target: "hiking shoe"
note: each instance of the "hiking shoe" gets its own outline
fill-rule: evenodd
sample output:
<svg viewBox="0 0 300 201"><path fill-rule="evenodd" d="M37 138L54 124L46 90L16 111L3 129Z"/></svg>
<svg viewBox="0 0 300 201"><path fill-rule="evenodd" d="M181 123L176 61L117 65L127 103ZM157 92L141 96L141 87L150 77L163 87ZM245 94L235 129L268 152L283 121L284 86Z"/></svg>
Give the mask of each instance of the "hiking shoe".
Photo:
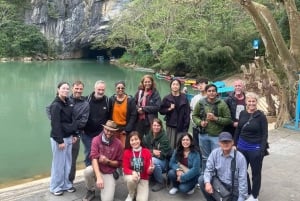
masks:
<svg viewBox="0 0 300 201"><path fill-rule="evenodd" d="M67 188L67 192L72 193L76 191L76 188L74 187L72 187L68 189Z"/></svg>
<svg viewBox="0 0 300 201"><path fill-rule="evenodd" d="M129 196L131 195L129 193L125 201L133 201L133 197Z"/></svg>
<svg viewBox="0 0 300 201"><path fill-rule="evenodd" d="M90 201L94 199L95 197L95 192L96 191L88 190L85 196L82 200L83 201Z"/></svg>
<svg viewBox="0 0 300 201"><path fill-rule="evenodd" d="M164 185L160 183L156 183L152 188L152 191L155 192L162 190L164 187Z"/></svg>
<svg viewBox="0 0 300 201"><path fill-rule="evenodd" d="M54 192L53 191L53 195L58 196L64 195L62 194L64 193L61 189L60 191Z"/></svg>
<svg viewBox="0 0 300 201"><path fill-rule="evenodd" d="M195 189L196 188L192 188L191 190L187 192L188 195L192 195L194 193Z"/></svg>
<svg viewBox="0 0 300 201"><path fill-rule="evenodd" d="M174 195L178 192L178 188L174 187L170 189L169 193L170 195Z"/></svg>

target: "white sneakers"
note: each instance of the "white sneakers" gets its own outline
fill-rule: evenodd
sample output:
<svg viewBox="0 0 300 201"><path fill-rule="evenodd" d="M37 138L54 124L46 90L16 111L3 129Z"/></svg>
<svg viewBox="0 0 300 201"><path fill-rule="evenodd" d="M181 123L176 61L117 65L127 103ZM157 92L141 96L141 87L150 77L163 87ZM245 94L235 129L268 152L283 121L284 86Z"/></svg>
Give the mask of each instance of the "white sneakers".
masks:
<svg viewBox="0 0 300 201"><path fill-rule="evenodd" d="M178 188L174 187L170 189L169 194L172 195L176 194L178 192ZM127 201L127 200L126 199L126 201Z"/></svg>
<svg viewBox="0 0 300 201"><path fill-rule="evenodd" d="M131 195L129 193L125 201L133 201L133 197L129 196Z"/></svg>
<svg viewBox="0 0 300 201"><path fill-rule="evenodd" d="M186 193L189 195L191 195L195 192L195 188L192 189Z"/></svg>
<svg viewBox="0 0 300 201"><path fill-rule="evenodd" d="M253 197L253 195L251 195L248 197L249 198L245 200L247 201L258 201L258 199Z"/></svg>
<svg viewBox="0 0 300 201"><path fill-rule="evenodd" d="M178 188L174 187L170 189L169 192L170 195L174 195L178 192ZM186 193L189 195L193 194L195 192L195 188L192 189Z"/></svg>

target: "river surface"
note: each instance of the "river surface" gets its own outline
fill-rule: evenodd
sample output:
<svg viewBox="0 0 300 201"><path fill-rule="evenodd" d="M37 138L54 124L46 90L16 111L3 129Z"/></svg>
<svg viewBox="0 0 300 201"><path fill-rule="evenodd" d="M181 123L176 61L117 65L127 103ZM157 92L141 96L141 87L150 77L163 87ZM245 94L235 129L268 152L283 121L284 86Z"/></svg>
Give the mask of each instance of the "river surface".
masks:
<svg viewBox="0 0 300 201"><path fill-rule="evenodd" d="M32 62L28 63L18 62L0 63L0 87L1 91L0 96L0 134L1 138L0 143L0 188L12 184L43 177L49 176L52 157L50 146L50 123L46 116L45 107L54 99L57 85L60 81L68 81L71 85L74 80L82 80L85 84L84 96L90 94L93 90L95 81L100 80L104 80L107 84L106 95L111 96L114 92L114 83L119 80L125 80L126 84L126 92L131 95L134 95L141 78L146 73L118 67L107 63L99 63L89 60L72 60L68 61ZM169 83L163 80L156 80L158 89L162 97L169 93ZM83 156L83 146L81 146L80 156L78 162L82 164Z"/></svg>

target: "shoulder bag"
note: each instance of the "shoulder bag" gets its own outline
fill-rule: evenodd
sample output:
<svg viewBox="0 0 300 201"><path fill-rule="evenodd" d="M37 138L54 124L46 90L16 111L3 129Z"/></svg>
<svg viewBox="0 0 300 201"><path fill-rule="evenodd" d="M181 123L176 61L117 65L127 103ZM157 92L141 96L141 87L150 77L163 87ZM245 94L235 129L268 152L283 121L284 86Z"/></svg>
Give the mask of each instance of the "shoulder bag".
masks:
<svg viewBox="0 0 300 201"><path fill-rule="evenodd" d="M212 178L211 184L213 188L213 192L212 197L217 201L231 201L233 196L234 181L234 177L236 168L236 149L234 152L234 157L231 161L231 166L232 180L231 184L232 183L231 187L228 185L222 182L217 175L217 171L216 174Z"/></svg>

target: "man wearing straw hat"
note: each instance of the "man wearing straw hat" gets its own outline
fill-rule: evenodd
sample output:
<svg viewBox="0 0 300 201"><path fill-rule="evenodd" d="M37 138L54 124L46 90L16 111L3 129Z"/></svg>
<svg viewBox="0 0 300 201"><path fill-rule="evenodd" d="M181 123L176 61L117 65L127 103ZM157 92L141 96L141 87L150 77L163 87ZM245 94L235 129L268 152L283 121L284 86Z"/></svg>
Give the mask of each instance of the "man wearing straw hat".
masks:
<svg viewBox="0 0 300 201"><path fill-rule="evenodd" d="M92 162L92 165L87 167L84 171L84 177L87 190L87 193L83 200L88 201L93 200L95 196L95 190L96 188L100 189L100 196L102 201L113 201L114 197L116 182L118 178L117 168L121 167L122 163L123 148L122 147L121 141L114 136L116 131L118 131L118 127L114 121L108 120L104 126L103 124L103 131L97 136L93 138L91 147L90 158Z"/></svg>

